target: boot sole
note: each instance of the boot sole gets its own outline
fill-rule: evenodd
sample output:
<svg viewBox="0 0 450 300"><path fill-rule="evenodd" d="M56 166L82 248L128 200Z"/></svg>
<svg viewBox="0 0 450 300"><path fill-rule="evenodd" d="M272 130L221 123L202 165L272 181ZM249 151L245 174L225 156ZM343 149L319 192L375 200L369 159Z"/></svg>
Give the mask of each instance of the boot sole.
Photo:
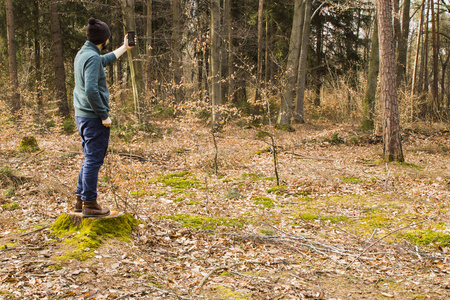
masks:
<svg viewBox="0 0 450 300"><path fill-rule="evenodd" d="M110 212L106 213L108 214L98 215L83 215L82 218L101 218L107 216L111 215L110 214Z"/></svg>

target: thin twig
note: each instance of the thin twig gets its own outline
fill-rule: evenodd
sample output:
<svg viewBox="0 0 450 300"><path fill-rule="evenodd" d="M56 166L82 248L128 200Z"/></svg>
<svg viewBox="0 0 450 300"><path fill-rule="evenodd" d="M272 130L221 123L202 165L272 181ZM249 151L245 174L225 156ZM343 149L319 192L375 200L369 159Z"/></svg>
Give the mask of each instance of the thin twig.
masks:
<svg viewBox="0 0 450 300"><path fill-rule="evenodd" d="M222 270L227 270L239 264L234 264L230 266L223 266L217 267L215 268L206 275L204 277L200 283L194 290L195 291L200 291L200 290L206 282L208 278L216 272Z"/></svg>
<svg viewBox="0 0 450 300"><path fill-rule="evenodd" d="M402 230L406 229L412 226L412 225L416 225L425 222L423 221L415 223L408 224L408 225L390 232L387 234L383 236L371 244L362 251L347 267L348 270L355 262L358 259L369 249L387 237Z"/></svg>

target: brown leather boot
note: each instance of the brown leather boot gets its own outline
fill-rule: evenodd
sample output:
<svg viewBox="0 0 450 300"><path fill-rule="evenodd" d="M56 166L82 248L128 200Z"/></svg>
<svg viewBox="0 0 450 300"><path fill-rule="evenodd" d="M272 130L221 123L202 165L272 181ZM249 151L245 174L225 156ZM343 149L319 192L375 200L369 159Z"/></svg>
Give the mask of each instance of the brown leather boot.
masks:
<svg viewBox="0 0 450 300"><path fill-rule="evenodd" d="M77 200L75 205L74 212L78 212L76 213L82 212L83 203L81 199L81 195L76 194L78 195L76 195Z"/></svg>
<svg viewBox="0 0 450 300"><path fill-rule="evenodd" d="M83 209L82 207L83 218L97 218L105 216L107 216L110 214L110 210L108 208L102 209L98 203L97 204L97 200L92 200L94 201L83 201Z"/></svg>

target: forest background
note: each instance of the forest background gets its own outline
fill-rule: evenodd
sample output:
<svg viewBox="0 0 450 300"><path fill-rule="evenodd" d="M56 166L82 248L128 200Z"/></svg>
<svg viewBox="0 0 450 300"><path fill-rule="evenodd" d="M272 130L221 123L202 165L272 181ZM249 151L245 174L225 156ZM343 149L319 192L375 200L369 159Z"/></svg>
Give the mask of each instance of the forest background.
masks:
<svg viewBox="0 0 450 300"><path fill-rule="evenodd" d="M261 0L92 0L0 0L0 118L1 130L0 161L1 214L0 249L2 256L0 299L40 298L153 299L157 298L222 299L271 298L368 299L445 299L449 296L450 192L450 140L449 11L447 0L346 0L287 0L283 1ZM138 43L126 57L106 68L113 124L110 150L101 173L100 188L103 203L130 213L142 222L128 239L108 243L100 237L90 245L79 242L87 237L77 232L62 235L53 224L58 216L71 210L75 182L82 155L72 113L73 59L86 40L85 30L89 16L101 19L111 27L110 51L120 46L127 30L136 30ZM386 57L392 58L393 65L386 69Z"/></svg>

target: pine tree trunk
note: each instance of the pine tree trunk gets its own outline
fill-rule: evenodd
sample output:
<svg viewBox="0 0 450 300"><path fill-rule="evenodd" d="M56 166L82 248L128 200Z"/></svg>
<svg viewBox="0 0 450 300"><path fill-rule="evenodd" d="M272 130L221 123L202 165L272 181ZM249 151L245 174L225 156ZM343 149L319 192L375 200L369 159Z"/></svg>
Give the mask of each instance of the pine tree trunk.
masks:
<svg viewBox="0 0 450 300"><path fill-rule="evenodd" d="M399 86L401 85L406 76L406 68L408 48L409 29L410 23L410 0L403 0L402 22L401 37L397 49L397 81Z"/></svg>
<svg viewBox="0 0 450 300"><path fill-rule="evenodd" d="M173 81L174 87L175 101L178 103L183 101L183 90L181 86L182 70L182 58L181 39L182 35L181 30L181 18L182 20L181 11L181 0L172 0L172 46L173 54L172 59Z"/></svg>
<svg viewBox="0 0 450 300"><path fill-rule="evenodd" d="M42 116L44 109L42 93L42 87L41 56L41 51L39 28L39 19L40 13L39 8L39 4L38 0L34 0L34 27L35 25L34 32L34 51L35 61L36 83L35 87L36 95L36 100L38 111L39 116Z"/></svg>
<svg viewBox="0 0 450 300"><path fill-rule="evenodd" d="M141 121L141 102L145 95L145 86L143 78L143 70L142 63L139 59L139 48L138 44L127 52L128 58L131 74L132 85L134 104L135 113L137 117L139 124ZM124 28L125 32L132 30L136 31L135 14L135 0L122 0L122 7L124 22ZM138 33L135 34L138 36Z"/></svg>
<svg viewBox="0 0 450 300"><path fill-rule="evenodd" d="M311 20L312 0L306 0L305 5L305 15L304 19L302 39L301 43L300 60L299 64L297 84L296 103L296 112L295 116L296 120L300 123L304 123L304 101L305 89L306 77L307 61L309 42L310 34Z"/></svg>
<svg viewBox="0 0 450 300"><path fill-rule="evenodd" d="M52 38L53 46L52 44L54 58L55 72L55 85L56 99L58 106L60 114L66 118L70 118L70 112L68 104L65 73L64 60L62 38L60 25L58 13L58 5L56 1L52 1L50 4L50 10L51 26Z"/></svg>
<svg viewBox="0 0 450 300"><path fill-rule="evenodd" d="M379 43L380 51L380 93L382 105L383 115L382 121L383 125L383 137L384 155L385 161L404 161L401 142L399 119L397 91L395 60L394 32L392 25L392 0L378 0Z"/></svg>
<svg viewBox="0 0 450 300"><path fill-rule="evenodd" d="M146 29L146 57L147 55L146 64L146 81L145 79L147 95L151 95L151 82L153 81L152 74L153 63L152 54L152 41L153 31L152 24L153 16L152 18L153 12L153 0L147 0L147 6Z"/></svg>
<svg viewBox="0 0 450 300"><path fill-rule="evenodd" d="M416 81L418 68L419 66L419 57L421 42L422 30L424 18L424 14L425 0L423 0L421 6L421 11L419 24L418 28L418 32L416 46L416 52L414 62L413 72L412 76L411 95L412 97L416 94L417 90L417 83ZM411 116L415 115L414 114L414 103L413 103L411 112Z"/></svg>
<svg viewBox="0 0 450 300"><path fill-rule="evenodd" d="M436 119L438 117L440 106L439 108L438 93L438 78L439 74L438 63L439 50L437 30L437 20L436 13L434 5L434 1L432 0L430 4L431 16L432 43L433 67L432 97L432 117Z"/></svg>
<svg viewBox="0 0 450 300"><path fill-rule="evenodd" d="M229 82L230 73L229 56L230 56L229 49L231 41L230 36L231 38L231 29L230 20L231 16L230 13L231 5L230 0L223 0L223 12L222 21L223 19L222 30L223 50L221 59L222 61L222 76L225 80L223 81L222 88L223 98L227 103L230 99Z"/></svg>
<svg viewBox="0 0 450 300"><path fill-rule="evenodd" d="M220 0L211 0L211 88L212 110L212 120L213 126L217 126L220 121L220 107L222 102L221 99L222 94L221 89L221 70L220 51L221 47L220 38L220 23L221 19L220 8Z"/></svg>
<svg viewBox="0 0 450 300"><path fill-rule="evenodd" d="M372 37L370 57L368 73L367 84L364 101L364 106L363 119L360 127L364 130L374 130L374 118L373 120L374 113L376 92L378 80L379 68L379 52L378 29L378 21L376 16L374 21Z"/></svg>
<svg viewBox="0 0 450 300"><path fill-rule="evenodd" d="M257 73L256 82L255 97L255 101L256 101L260 100L261 96L260 90L261 88L261 84L263 77L263 16L264 0L259 0L258 15L258 23L257 30L258 28L257 45ZM258 104L257 107L259 107Z"/></svg>
<svg viewBox="0 0 450 300"><path fill-rule="evenodd" d="M295 0L294 13L292 29L290 40L289 52L285 74L285 85L281 97L281 107L277 122L278 125L286 129L291 129L291 120L293 116L293 108L292 108L296 86L300 51L300 44L302 32L302 25L304 22L305 9L304 0Z"/></svg>
<svg viewBox="0 0 450 300"><path fill-rule="evenodd" d="M18 79L18 75L16 54L15 33L15 29L13 9L13 5L12 0L6 0L6 14L7 30L8 52L9 76L11 87L11 108L13 112L19 111L21 107L20 98Z"/></svg>

